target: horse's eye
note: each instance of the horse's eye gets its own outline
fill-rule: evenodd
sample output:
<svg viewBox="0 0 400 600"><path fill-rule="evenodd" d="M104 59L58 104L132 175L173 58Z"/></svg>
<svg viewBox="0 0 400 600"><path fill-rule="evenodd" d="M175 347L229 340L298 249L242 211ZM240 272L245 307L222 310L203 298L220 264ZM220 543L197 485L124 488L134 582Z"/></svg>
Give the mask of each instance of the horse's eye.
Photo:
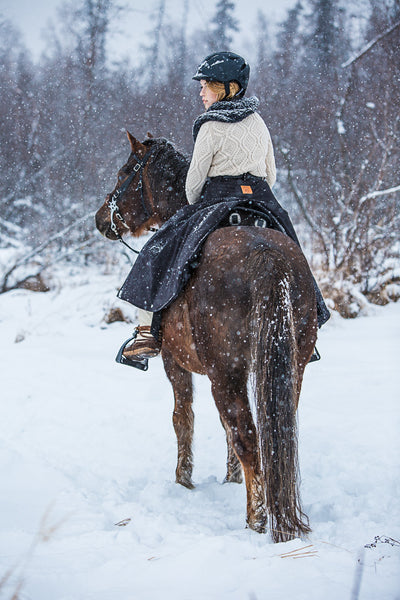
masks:
<svg viewBox="0 0 400 600"><path fill-rule="evenodd" d="M123 181L124 180L124 176L123 174L119 174L118 177L118 181L119 183Z"/></svg>

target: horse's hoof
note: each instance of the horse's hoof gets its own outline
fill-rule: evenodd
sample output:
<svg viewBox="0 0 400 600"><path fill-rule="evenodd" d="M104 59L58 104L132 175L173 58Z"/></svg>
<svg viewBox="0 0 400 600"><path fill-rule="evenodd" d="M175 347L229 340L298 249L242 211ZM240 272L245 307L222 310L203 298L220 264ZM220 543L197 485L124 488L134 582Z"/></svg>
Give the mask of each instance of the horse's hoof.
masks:
<svg viewBox="0 0 400 600"><path fill-rule="evenodd" d="M246 528L250 528L258 533L264 534L266 533L267 519L268 518L264 518L260 519L256 519L252 521L251 522L247 521Z"/></svg>
<svg viewBox="0 0 400 600"><path fill-rule="evenodd" d="M240 473L229 476L226 476L223 481L224 485L226 483L236 483L240 484L243 482L243 478L241 473Z"/></svg>
<svg viewBox="0 0 400 600"><path fill-rule="evenodd" d="M251 529L256 532L261 534L265 534L266 533L266 529L265 525L260 524L256 523L258 524L248 524L247 523L246 528Z"/></svg>
<svg viewBox="0 0 400 600"><path fill-rule="evenodd" d="M187 488L188 489L194 489L195 487L195 486L189 478L176 478L176 483L177 483Z"/></svg>

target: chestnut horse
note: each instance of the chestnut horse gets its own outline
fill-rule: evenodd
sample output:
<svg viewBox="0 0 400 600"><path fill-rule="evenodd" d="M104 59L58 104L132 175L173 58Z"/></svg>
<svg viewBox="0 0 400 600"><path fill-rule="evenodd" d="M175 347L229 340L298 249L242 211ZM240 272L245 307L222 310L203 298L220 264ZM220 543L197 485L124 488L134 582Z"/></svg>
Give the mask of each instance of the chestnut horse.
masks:
<svg viewBox="0 0 400 600"><path fill-rule="evenodd" d="M309 533L308 519L301 509L298 487L297 428L296 414L304 370L313 352L317 330L316 301L311 272L299 247L286 235L278 231L249 226L227 226L210 233L203 247L197 267L183 291L162 313L162 357L167 376L172 385L175 399L173 420L178 449L176 482L192 489L192 443L194 418L192 408L192 373L207 375L211 382L213 396L226 434L228 450L226 482L240 482L244 471L247 494L247 525L258 532L265 532L268 518L272 538L276 543ZM161 225L186 202L184 188L188 165L186 159L165 139L146 139L142 144L128 133L131 151L128 161L119 172L117 185L95 215L98 230L109 239L121 239L125 230L137 237L151 226ZM254 417L250 405L248 391L252 387L255 400Z"/></svg>

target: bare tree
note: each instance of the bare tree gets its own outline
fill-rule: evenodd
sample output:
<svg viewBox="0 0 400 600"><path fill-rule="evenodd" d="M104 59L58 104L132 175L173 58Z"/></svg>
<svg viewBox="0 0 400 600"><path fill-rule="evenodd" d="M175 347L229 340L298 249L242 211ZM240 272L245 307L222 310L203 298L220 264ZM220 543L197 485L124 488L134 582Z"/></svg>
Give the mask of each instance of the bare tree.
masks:
<svg viewBox="0 0 400 600"><path fill-rule="evenodd" d="M348 317L357 313L361 292L368 297L377 297L396 259L399 240L399 140L399 117L395 99L398 95L399 46L390 35L385 35L385 50L374 45L374 49L354 64L350 71L341 69L344 54L348 46L343 38L331 45L324 41L321 61L332 46L336 52L325 61L325 71L318 68L316 72L305 63L303 72L298 73L303 86L298 86L291 117L287 118L278 138L281 159L287 172L287 184L297 204L302 218L312 232L315 256L322 260L315 264L323 271L327 292L336 302L338 309ZM319 85L318 79L330 71L330 78ZM379 37L376 26L386 29L388 24L375 24L374 36ZM318 49L318 41L312 37L314 47Z"/></svg>

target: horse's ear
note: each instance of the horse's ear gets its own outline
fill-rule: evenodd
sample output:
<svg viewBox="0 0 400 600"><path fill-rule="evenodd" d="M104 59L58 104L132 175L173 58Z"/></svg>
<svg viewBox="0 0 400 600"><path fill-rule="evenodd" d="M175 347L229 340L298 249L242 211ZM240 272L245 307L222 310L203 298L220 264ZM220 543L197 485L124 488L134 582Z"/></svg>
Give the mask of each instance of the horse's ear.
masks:
<svg viewBox="0 0 400 600"><path fill-rule="evenodd" d="M132 152L133 151L137 150L138 146L139 146L143 145L128 131L127 130L127 135L131 148Z"/></svg>
<svg viewBox="0 0 400 600"><path fill-rule="evenodd" d="M152 139L155 137L149 132L147 132L147 137L148 139Z"/></svg>

